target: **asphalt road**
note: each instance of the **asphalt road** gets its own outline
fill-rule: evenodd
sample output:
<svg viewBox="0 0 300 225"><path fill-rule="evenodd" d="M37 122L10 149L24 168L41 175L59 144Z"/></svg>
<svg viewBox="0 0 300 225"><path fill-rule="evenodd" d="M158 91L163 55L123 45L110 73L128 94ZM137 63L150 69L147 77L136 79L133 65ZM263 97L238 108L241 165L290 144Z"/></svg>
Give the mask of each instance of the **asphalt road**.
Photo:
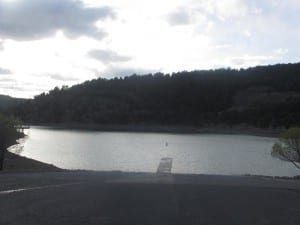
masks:
<svg viewBox="0 0 300 225"><path fill-rule="evenodd" d="M169 224L192 225L196 224L211 225L261 225L275 224L280 225L300 225L300 180L277 180L268 178L228 176L192 175L168 175L146 174L134 174L115 172L53 172L51 173L36 173L0 174L0 225L109 225L152 225Z"/></svg>

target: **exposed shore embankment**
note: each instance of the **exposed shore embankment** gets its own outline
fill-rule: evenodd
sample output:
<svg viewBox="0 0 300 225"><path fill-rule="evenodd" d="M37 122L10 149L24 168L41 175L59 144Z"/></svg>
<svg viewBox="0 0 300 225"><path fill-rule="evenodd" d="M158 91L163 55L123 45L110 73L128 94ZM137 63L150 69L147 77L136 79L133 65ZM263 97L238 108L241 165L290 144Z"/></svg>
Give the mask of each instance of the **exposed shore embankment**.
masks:
<svg viewBox="0 0 300 225"><path fill-rule="evenodd" d="M63 171L63 170L53 165L48 164L35 160L24 157L7 151L5 155L4 164L4 172L12 171L15 172L37 171L40 172L45 171L49 172L49 171L53 172L57 171Z"/></svg>

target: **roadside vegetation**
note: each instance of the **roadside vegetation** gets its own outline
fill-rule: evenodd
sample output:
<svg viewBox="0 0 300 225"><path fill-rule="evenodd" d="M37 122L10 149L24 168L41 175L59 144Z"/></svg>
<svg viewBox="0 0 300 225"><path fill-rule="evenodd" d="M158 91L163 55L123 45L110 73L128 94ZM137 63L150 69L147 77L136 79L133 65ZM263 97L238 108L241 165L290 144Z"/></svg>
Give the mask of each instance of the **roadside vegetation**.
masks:
<svg viewBox="0 0 300 225"><path fill-rule="evenodd" d="M0 170L4 169L3 168L4 159L7 148L16 143L16 140L20 138L24 137L24 133L17 127L21 125L20 121L17 120L11 117L7 117L1 114L0 115Z"/></svg>
<svg viewBox="0 0 300 225"><path fill-rule="evenodd" d="M272 154L273 156L292 163L293 165L299 169L300 169L300 127L294 127L296 128L291 128L283 132L280 136L280 138L278 142L273 145Z"/></svg>

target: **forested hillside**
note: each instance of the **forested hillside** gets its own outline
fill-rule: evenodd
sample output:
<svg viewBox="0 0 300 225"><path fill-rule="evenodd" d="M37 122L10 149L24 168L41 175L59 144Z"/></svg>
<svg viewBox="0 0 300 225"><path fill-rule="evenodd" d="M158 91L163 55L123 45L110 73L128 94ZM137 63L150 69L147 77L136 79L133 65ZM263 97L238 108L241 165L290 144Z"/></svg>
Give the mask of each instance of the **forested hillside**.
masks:
<svg viewBox="0 0 300 225"><path fill-rule="evenodd" d="M12 112L26 123L72 123L105 124L182 125L204 126L218 124L236 125L242 123L257 127L275 127L300 125L300 64L284 64L286 65L262 66L241 70L223 69L203 71L182 72L170 74L150 74L141 76L133 75L129 77L110 79L99 79L88 81L82 84L71 87L56 88L48 93L44 93L20 105Z"/></svg>

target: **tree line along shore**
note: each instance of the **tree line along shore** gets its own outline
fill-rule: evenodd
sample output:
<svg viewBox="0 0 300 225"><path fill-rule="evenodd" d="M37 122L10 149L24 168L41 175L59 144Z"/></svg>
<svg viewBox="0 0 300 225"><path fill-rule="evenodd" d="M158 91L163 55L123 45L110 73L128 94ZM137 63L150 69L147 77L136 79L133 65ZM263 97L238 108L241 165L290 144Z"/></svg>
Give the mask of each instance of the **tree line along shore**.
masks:
<svg viewBox="0 0 300 225"><path fill-rule="evenodd" d="M283 129L300 125L300 63L295 64L283 64L268 66L260 66L241 70L229 69L206 70L186 72L186 71L169 74L158 73L108 79L98 78L70 87L64 86L36 96L32 99L20 101L20 99L14 104L1 110L5 113L19 118L24 122L30 124L76 124L104 126L142 126L149 127L154 126L191 127L202 128L218 126L237 127L241 125L250 127L261 128Z"/></svg>

